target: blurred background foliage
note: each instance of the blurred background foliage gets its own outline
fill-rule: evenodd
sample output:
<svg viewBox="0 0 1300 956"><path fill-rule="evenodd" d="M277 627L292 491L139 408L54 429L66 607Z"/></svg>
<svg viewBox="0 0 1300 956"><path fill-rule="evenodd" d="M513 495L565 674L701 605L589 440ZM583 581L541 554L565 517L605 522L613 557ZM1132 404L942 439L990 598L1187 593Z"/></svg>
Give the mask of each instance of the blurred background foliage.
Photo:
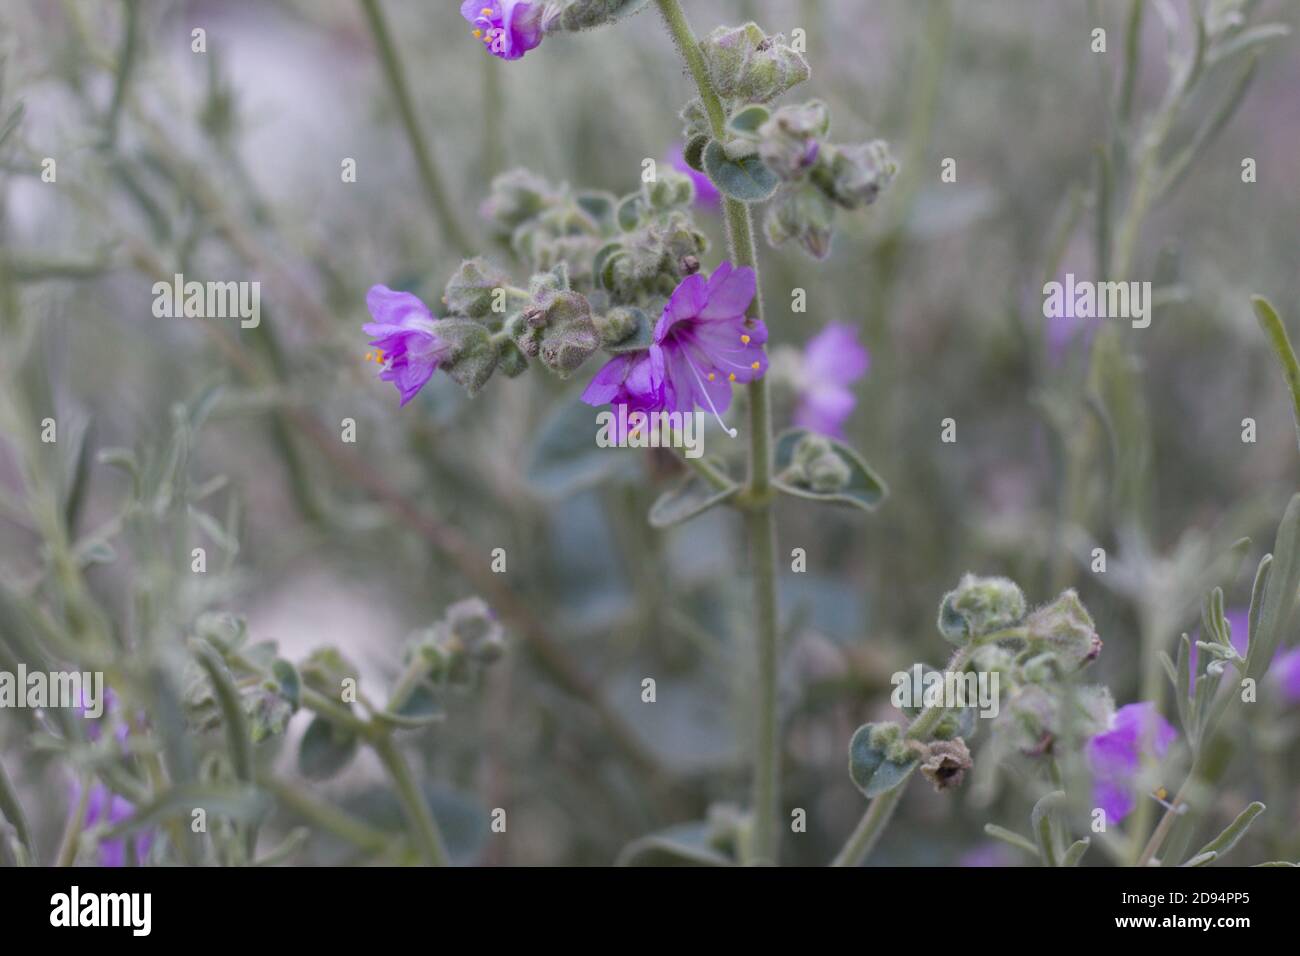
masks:
<svg viewBox="0 0 1300 956"><path fill-rule="evenodd" d="M0 10L1 118L23 107L0 150L5 413L0 458L1 655L105 669L129 710L154 729L138 755L152 778L223 749L221 733L180 731L176 713L188 639L225 613L296 661L321 645L338 647L377 695L401 673L403 643L463 596L479 593L503 619L511 649L473 688L445 694L445 720L407 735L407 752L461 862L605 864L634 838L745 797L749 657L745 540L734 515L717 512L664 534L648 528L646 510L683 468L669 453L596 450L591 411L576 413L573 387L539 374L495 382L472 401L440 376L403 412L363 357L364 290L376 282L414 290L432 304L461 257L481 251L509 264L476 213L494 175L521 164L553 181L623 193L636 187L644 157L663 159L679 136L678 106L692 94L678 57L652 9L605 31L553 38L518 63L487 57L451 3L385 3L416 106L464 237L449 236L427 209L412 156L358 7L350 2L15 2ZM843 219L830 260L815 264L793 248L760 251L772 342L799 346L831 319L856 325L873 358L848 435L894 491L876 515L842 514L787 498L779 509L781 551L807 549L808 573L783 576L785 807L808 810L808 833L784 842L788 862L825 863L863 810L845 770L847 741L860 722L887 715L891 673L947 654L934 625L936 603L965 570L1014 577L1035 603L1077 585L1106 645L1094 673L1125 704L1150 687L1143 643L1165 650L1196 623L1205 586L1223 584L1231 605L1247 603L1249 576L1203 578L1214 554L1250 534L1253 560L1267 549L1298 464L1285 392L1248 306L1250 293L1267 294L1294 323L1300 316L1299 56L1291 37L1263 46L1253 83L1232 118L1145 221L1128 279L1152 279L1160 302L1149 330L1116 329L1130 390L1108 434L1088 408L1087 343L1055 340L1042 319L1042 283L1066 273L1097 275L1098 152L1134 149L1138 127L1116 126L1127 1L690 0L696 31L753 18L771 32L804 28L814 77L802 90L829 103L839 139L888 139L902 175L870 215ZM947 865L987 850L984 822L1023 823L1033 800L1011 768L987 768L956 796L915 787L874 860ZM6 711L0 722L0 753L48 857L69 815L69 774L110 772L103 754L32 712ZM299 780L295 752L306 718L256 749L271 795L266 846L304 820L295 793L349 812L364 836L400 828L400 813L373 759L358 759L326 783ZM1259 707L1248 750L1226 772L1219 827L1257 795L1271 810L1249 835L1269 858L1297 856L1296 714ZM262 282L262 323L153 317L151 284L174 275ZM1132 112L1148 116L1164 95L1166 30L1153 14L1143 20ZM1237 70L1209 74L1169 134L1174 149L1190 141L1234 85ZM370 858L366 847L316 828L287 858L318 863ZM1295 3L1260 2L1255 18L1297 26ZM720 220L700 213L713 241L706 268L725 255ZM1112 555L1104 587L1085 563L1096 544ZM208 548L208 573L190 573L190 548ZM493 807L508 809L507 834L488 833ZM1095 25L1108 29L1108 53L1089 51ZM657 679L657 704L641 703L641 678ZM957 159L957 183L939 182L944 157ZM1241 442L1242 418L1258 421L1258 443ZM1242 158L1257 160L1258 183L1241 182ZM38 440L46 416L58 421L57 443ZM191 53L192 28L207 30L207 53ZM793 289L807 289L807 314L789 310ZM342 419L356 419L356 444L339 441ZM938 440L946 417L957 419L957 443ZM42 158L57 159L57 182L40 180ZM491 573L492 549L505 548L507 573ZM356 159L357 182L340 182L343 158Z"/></svg>

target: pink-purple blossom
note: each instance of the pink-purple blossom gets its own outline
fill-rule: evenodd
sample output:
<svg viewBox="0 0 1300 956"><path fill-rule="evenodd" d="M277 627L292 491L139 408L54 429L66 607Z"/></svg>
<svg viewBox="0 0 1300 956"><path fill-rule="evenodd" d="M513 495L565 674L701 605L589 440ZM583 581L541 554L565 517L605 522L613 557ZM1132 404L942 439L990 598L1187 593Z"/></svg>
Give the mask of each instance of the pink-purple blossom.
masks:
<svg viewBox="0 0 1300 956"><path fill-rule="evenodd" d="M1128 815L1135 806L1140 776L1144 762L1162 760L1178 734L1150 701L1122 706L1112 717L1109 729L1093 736L1086 745L1086 758L1093 775L1094 797L1097 806L1104 810L1108 822L1118 822Z"/></svg>
<svg viewBox="0 0 1300 956"><path fill-rule="evenodd" d="M544 3L525 0L464 0L461 6L461 15L473 26L473 35L482 42L489 52L502 59L516 60L539 45L543 36L543 23Z"/></svg>
<svg viewBox="0 0 1300 956"><path fill-rule="evenodd" d="M694 169L685 161L682 144L674 144L669 151L667 158L674 169L688 176L694 184L696 206L711 210L717 210L721 204L721 194L707 174Z"/></svg>
<svg viewBox="0 0 1300 956"><path fill-rule="evenodd" d="M809 340L804 350L802 364L802 383L794 416L796 425L833 437L843 438L843 425L857 403L850 385L862 377L869 367L869 353L858 341L855 329L846 323L831 322L819 333Z"/></svg>
<svg viewBox="0 0 1300 956"><path fill-rule="evenodd" d="M688 276L675 288L656 325L651 346L647 351L616 356L599 371L581 397L586 404L629 404L629 410L642 412L707 410L720 417L730 406L733 383L744 384L762 377L769 364L763 347L768 335L763 322L745 316L756 290L755 272L749 267L736 268L729 262L722 262L707 280L699 273Z"/></svg>
<svg viewBox="0 0 1300 956"><path fill-rule="evenodd" d="M368 291L366 301L374 321L363 326L363 331L374 337L369 344L377 350L374 357L381 367L380 380L393 382L400 394L400 405L404 405L412 399L430 378L448 352L448 346L435 334L433 316L423 302L411 293L395 291L383 285L375 285Z"/></svg>
<svg viewBox="0 0 1300 956"><path fill-rule="evenodd" d="M113 827L129 819L136 809L126 798L109 790L103 783L97 781L91 784L86 800L86 807L83 828L88 829L96 826ZM130 865L141 865L147 857L154 838L149 830L139 830L130 837L99 840L97 865L108 867L122 867L128 864L128 850L133 847L135 856ZM82 793L80 784L74 781L71 787L71 804L74 808L79 805Z"/></svg>

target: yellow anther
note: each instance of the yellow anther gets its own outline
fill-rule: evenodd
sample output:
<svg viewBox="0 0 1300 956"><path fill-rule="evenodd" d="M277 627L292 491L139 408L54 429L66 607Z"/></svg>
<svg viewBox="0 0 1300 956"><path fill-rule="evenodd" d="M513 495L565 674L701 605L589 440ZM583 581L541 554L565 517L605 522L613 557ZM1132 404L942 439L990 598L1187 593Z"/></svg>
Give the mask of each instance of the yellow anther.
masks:
<svg viewBox="0 0 1300 956"><path fill-rule="evenodd" d="M714 381L716 377L716 373L710 372L707 376L709 381Z"/></svg>
<svg viewBox="0 0 1300 956"><path fill-rule="evenodd" d="M748 334L741 334L741 340L743 344L747 344L750 342L751 338Z"/></svg>
<svg viewBox="0 0 1300 956"><path fill-rule="evenodd" d="M729 376L729 380L730 382L734 382L736 381L736 377L735 373L730 373Z"/></svg>
<svg viewBox="0 0 1300 956"><path fill-rule="evenodd" d="M491 16L493 12L492 8L488 7L483 7L481 10L481 14L484 16Z"/></svg>
<svg viewBox="0 0 1300 956"><path fill-rule="evenodd" d="M754 361L751 366L752 369L757 370L760 368L760 361Z"/></svg>
<svg viewBox="0 0 1300 956"><path fill-rule="evenodd" d="M478 39L481 39L483 34L482 30L477 28L472 31L473 36ZM445 303L445 296L444 301Z"/></svg>

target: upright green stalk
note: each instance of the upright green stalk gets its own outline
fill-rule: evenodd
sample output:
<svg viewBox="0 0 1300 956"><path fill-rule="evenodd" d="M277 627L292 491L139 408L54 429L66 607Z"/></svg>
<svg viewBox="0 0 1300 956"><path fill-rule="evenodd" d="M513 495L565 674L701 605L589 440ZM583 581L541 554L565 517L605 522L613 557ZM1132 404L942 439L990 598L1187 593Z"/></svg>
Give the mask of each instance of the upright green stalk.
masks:
<svg viewBox="0 0 1300 956"><path fill-rule="evenodd" d="M443 228L451 244L459 253L466 254L471 250L471 244L452 207L417 118L398 55L377 0L359 0L384 68L386 77L415 157L425 197L431 209Z"/></svg>
<svg viewBox="0 0 1300 956"><path fill-rule="evenodd" d="M389 774L410 823L414 829L416 844L425 862L434 866L447 866L448 858L439 829L425 799L400 752L389 734L383 733L374 736L370 743Z"/></svg>
<svg viewBox="0 0 1300 956"><path fill-rule="evenodd" d="M781 746L778 723L777 680L779 649L776 582L776 534L773 508L770 404L766 377L748 383L750 444L748 483L742 497L747 513L747 526L753 563L755 635L757 643L758 684L755 711L755 769L752 792L754 820L753 863L775 864L778 860L780 828L778 820ZM701 49L678 0L655 0L697 86L714 136L722 140L726 118L723 106L710 81ZM732 263L755 270L757 291L747 313L752 319L763 320L762 302L749 208L745 203L727 198L724 209Z"/></svg>
<svg viewBox="0 0 1300 956"><path fill-rule="evenodd" d="M831 865L837 867L859 866L870 853L887 825L906 787L908 776L891 790L874 798L869 805L858 825ZM941 705L926 707L911 723L906 732L907 739L923 741L931 735L948 709ZM959 672L964 670L976 646L1020 634L1020 629L1011 629L987 636L958 650L948 664L946 671Z"/></svg>

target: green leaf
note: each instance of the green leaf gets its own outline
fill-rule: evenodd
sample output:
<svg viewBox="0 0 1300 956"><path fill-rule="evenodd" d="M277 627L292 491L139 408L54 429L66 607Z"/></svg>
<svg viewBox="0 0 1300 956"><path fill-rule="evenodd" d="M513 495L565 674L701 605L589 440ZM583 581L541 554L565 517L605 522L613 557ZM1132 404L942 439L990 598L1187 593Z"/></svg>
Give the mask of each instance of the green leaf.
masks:
<svg viewBox="0 0 1300 956"><path fill-rule="evenodd" d="M1063 866L1068 867L1077 867L1090 846L1090 838L1083 838L1073 843L1066 852L1063 862Z"/></svg>
<svg viewBox="0 0 1300 956"><path fill-rule="evenodd" d="M890 735L887 730L892 726L895 731L900 730L894 725L868 723L859 728L851 740L849 770L851 779L868 798L874 798L895 788L904 782L915 767L919 758L914 752L904 756L898 753L891 753L893 740L901 741L901 732Z"/></svg>
<svg viewBox="0 0 1300 956"><path fill-rule="evenodd" d="M1038 846L1040 856L1046 866L1055 867L1063 865L1063 821L1062 817L1066 799L1065 791L1057 790L1044 795L1035 805L1031 814L1031 828Z"/></svg>
<svg viewBox="0 0 1300 956"><path fill-rule="evenodd" d="M7 820L17 833L18 839L26 851L29 859L34 863L38 860L34 839L16 792L1 762L0 764L0 819Z"/></svg>
<svg viewBox="0 0 1300 956"><path fill-rule="evenodd" d="M649 510L648 521L653 528L662 529L681 523L694 517L725 501L739 491L740 485L730 481L727 487L717 488L699 475L693 472L688 474L674 487L660 495Z"/></svg>
<svg viewBox="0 0 1300 956"><path fill-rule="evenodd" d="M225 663L212 645L196 641L193 648L198 661L212 683L217 702L220 707L235 774L240 781L251 782L253 778L253 761L251 737L244 711L241 696Z"/></svg>
<svg viewBox="0 0 1300 956"><path fill-rule="evenodd" d="M1291 625L1296 602L1297 589L1300 585L1300 493L1291 498L1279 527L1273 551L1273 559L1260 613L1258 631L1252 631L1244 676L1260 681L1272 660L1283 636Z"/></svg>
<svg viewBox="0 0 1300 956"><path fill-rule="evenodd" d="M783 432L777 439L775 453L775 469L778 477L773 483L781 492L800 498L854 507L871 512L888 494L888 487L853 448L834 439L826 438L834 451L850 468L850 479L846 487L838 491L825 493L794 484L781 478L782 472L790 466L796 445L809 432L805 429L793 429Z"/></svg>
<svg viewBox="0 0 1300 956"><path fill-rule="evenodd" d="M1282 366L1284 376L1292 398L1293 412L1297 434L1297 441L1300 446L1300 367L1288 336L1285 326L1273 306L1265 297L1253 296L1251 301L1258 320L1261 327L1269 337L1270 343Z"/></svg>
<svg viewBox="0 0 1300 956"><path fill-rule="evenodd" d="M356 735L350 731L318 716L310 724L301 742L298 757L298 768L303 775L314 780L323 780L334 776L349 764L358 750L358 740Z"/></svg>
<svg viewBox="0 0 1300 956"><path fill-rule="evenodd" d="M727 124L730 129L736 132L744 134L756 134L759 127L770 119L771 114L767 107L757 104L753 104L742 108L732 115Z"/></svg>
<svg viewBox="0 0 1300 956"><path fill-rule="evenodd" d="M704 163L707 174L720 191L729 197L747 203L759 202L770 197L779 185L779 178L765 166L757 156L748 156L736 162L728 159L721 145L713 140L704 150Z"/></svg>
<svg viewBox="0 0 1300 956"><path fill-rule="evenodd" d="M627 845L620 853L616 861L616 866L635 867L731 866L734 862L707 842L708 828L705 822L679 825L638 839Z"/></svg>
<svg viewBox="0 0 1300 956"><path fill-rule="evenodd" d="M1265 804L1255 801L1248 805L1235 820L1216 837L1200 849L1193 859L1212 853L1217 857L1225 855L1238 843L1256 817L1265 810ZM1190 859L1187 865L1194 865Z"/></svg>
<svg viewBox="0 0 1300 956"><path fill-rule="evenodd" d="M642 201L640 195L635 193L627 196L618 203L616 214L616 218L619 228L626 232L634 231L640 223L642 211Z"/></svg>
<svg viewBox="0 0 1300 956"><path fill-rule="evenodd" d="M183 784L170 788L150 803L138 807L132 816L107 830L100 839L119 839L133 832L179 817L188 819L194 809L203 808L209 816L216 816L239 822L255 822L263 818L271 805L267 794L253 786L221 784Z"/></svg>
<svg viewBox="0 0 1300 956"><path fill-rule="evenodd" d="M576 394L556 405L536 430L533 443L526 456L525 472L529 481L539 493L549 498L557 499L599 483L628 459L623 450L597 447L595 439L598 430L596 409L582 402Z"/></svg>
<svg viewBox="0 0 1300 956"><path fill-rule="evenodd" d="M1037 847L1033 842L1019 834L1005 828L990 823L985 825L984 830L987 835L1000 840L1037 858L1039 855Z"/></svg>

